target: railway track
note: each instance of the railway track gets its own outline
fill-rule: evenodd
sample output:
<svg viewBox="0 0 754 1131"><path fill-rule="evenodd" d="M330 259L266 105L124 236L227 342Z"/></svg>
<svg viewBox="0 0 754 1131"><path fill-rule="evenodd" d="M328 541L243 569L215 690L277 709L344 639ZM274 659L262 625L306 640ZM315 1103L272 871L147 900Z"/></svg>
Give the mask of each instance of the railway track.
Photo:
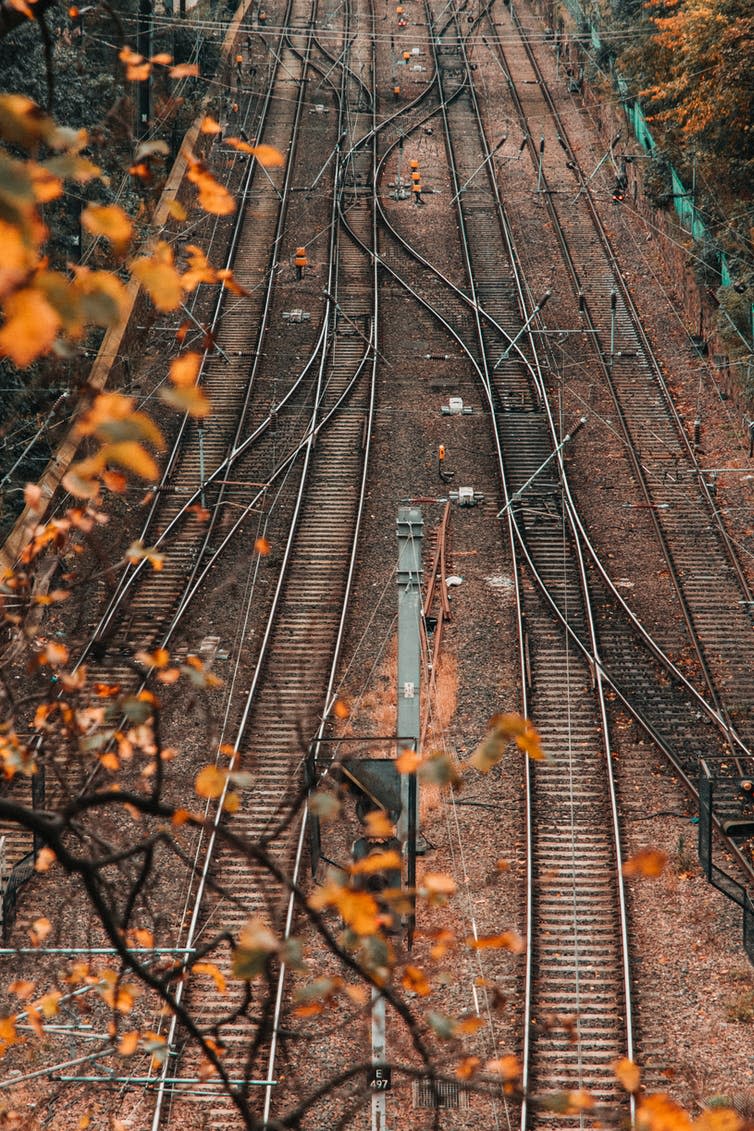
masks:
<svg viewBox="0 0 754 1131"><path fill-rule="evenodd" d="M625 912L620 873L621 854L613 785L610 772L608 724L601 693L595 702L591 674L522 576L522 669L525 711L537 721L554 765L528 772L529 898L526 997L522 1035L524 1100L521 1115L522 1126L546 1126L552 1117L531 1099L562 1089L586 1089L601 1103L624 1106L611 1066L621 1055L633 1055ZM481 159L488 164L489 152L473 90L473 80L460 27L454 18L436 31L437 62L448 153L453 167L452 181L467 262L468 284L476 305L478 351L495 429L512 543L518 525L536 563L538 581L586 635L589 631L589 613L579 556L569 538L556 482L540 505L509 514L515 495L539 470L552 451L548 425L531 372L539 364L530 342L516 352L510 347L526 315L526 300L513 248L506 236L496 184L488 178L473 180ZM575 1018L573 1033L563 1031L568 1016ZM495 321L481 320L480 305ZM493 192L493 209L481 194Z"/></svg>

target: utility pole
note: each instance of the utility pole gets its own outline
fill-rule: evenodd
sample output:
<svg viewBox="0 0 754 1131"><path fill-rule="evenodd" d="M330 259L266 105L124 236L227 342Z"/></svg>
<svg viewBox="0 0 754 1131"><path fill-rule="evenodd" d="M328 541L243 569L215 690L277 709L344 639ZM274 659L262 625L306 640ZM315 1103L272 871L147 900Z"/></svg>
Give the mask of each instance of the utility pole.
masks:
<svg viewBox="0 0 754 1131"><path fill-rule="evenodd" d="M149 59L152 55L153 17L152 0L139 0L139 10L137 24L137 35L136 52L145 59ZM151 118L151 73L147 78L137 84L137 122L136 133L139 140L143 139L149 132Z"/></svg>

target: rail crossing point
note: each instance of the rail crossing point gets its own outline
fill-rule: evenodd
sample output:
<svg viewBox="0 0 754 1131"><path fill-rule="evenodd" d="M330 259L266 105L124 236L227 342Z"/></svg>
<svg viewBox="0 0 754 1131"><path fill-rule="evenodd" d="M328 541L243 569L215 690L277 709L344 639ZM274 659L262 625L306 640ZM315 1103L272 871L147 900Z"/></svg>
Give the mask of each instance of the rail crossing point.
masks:
<svg viewBox="0 0 754 1131"><path fill-rule="evenodd" d="M587 417L581 417L572 430L563 439L543 462L517 491L511 496L506 504L497 514L497 518L501 518L514 504L520 500L527 489L534 481L549 465L575 436L587 421Z"/></svg>

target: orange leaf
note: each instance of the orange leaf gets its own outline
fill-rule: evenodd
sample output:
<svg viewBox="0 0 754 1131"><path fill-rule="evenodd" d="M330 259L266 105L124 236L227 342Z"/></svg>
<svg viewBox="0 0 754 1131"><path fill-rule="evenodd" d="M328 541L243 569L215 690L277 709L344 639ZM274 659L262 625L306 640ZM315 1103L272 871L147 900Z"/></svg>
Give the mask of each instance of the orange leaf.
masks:
<svg viewBox="0 0 754 1131"><path fill-rule="evenodd" d="M140 477L146 480L155 480L158 476L158 467L154 459L141 444L132 440L128 440L117 443L108 444L103 447L102 453L108 462L113 462L130 470Z"/></svg>
<svg viewBox="0 0 754 1131"><path fill-rule="evenodd" d="M191 416L200 419L209 415L212 410L211 404L203 390L197 386L187 388L162 388L159 394L160 400L181 412L187 413Z"/></svg>
<svg viewBox="0 0 754 1131"><path fill-rule="evenodd" d="M198 375L201 362L201 355L195 352L188 352L177 357L171 362L169 374L170 379L176 386L184 388L193 386Z"/></svg>
<svg viewBox="0 0 754 1131"><path fill-rule="evenodd" d="M165 312L173 310L180 306L184 293L180 276L174 265L172 249L165 241L160 241L151 256L143 257L131 262L130 269L133 276L144 286L157 309Z"/></svg>
<svg viewBox="0 0 754 1131"><path fill-rule="evenodd" d="M8 991L23 1000L25 1000L32 996L35 988L35 983L27 980L17 980L8 985Z"/></svg>
<svg viewBox="0 0 754 1131"><path fill-rule="evenodd" d="M200 796L212 799L217 798L222 794L227 780L227 773L216 766L206 765L196 776L194 786L196 793Z"/></svg>
<svg viewBox="0 0 754 1131"><path fill-rule="evenodd" d="M35 871L39 872L43 872L47 871L56 859L56 855L51 848L44 846L39 852L35 864Z"/></svg>
<svg viewBox="0 0 754 1131"><path fill-rule="evenodd" d="M616 1078L623 1088L630 1093L635 1093L639 1090L640 1082L640 1069L633 1061L624 1057L614 1061L612 1067Z"/></svg>
<svg viewBox="0 0 754 1131"><path fill-rule="evenodd" d="M475 939L471 937L466 939L466 944L473 949L481 949L498 948L508 950L515 954L523 954L526 948L523 938L516 932L511 930L494 936L483 936Z"/></svg>
<svg viewBox="0 0 754 1131"><path fill-rule="evenodd" d="M133 225L131 220L119 206L114 204L101 206L90 204L81 212L81 221L86 230L96 236L103 236L111 242L117 254L123 254L130 243L133 233Z"/></svg>
<svg viewBox="0 0 754 1131"><path fill-rule="evenodd" d="M192 972L198 974L202 973L210 975L214 981L219 993L225 993L227 986L225 977L219 967L212 963L206 962L197 962L192 967Z"/></svg>
<svg viewBox="0 0 754 1131"><path fill-rule="evenodd" d="M52 925L49 919L45 917L41 917L34 921L29 931L29 935L32 946L36 947L40 946L48 936L52 929Z"/></svg>
<svg viewBox="0 0 754 1131"><path fill-rule="evenodd" d="M349 869L352 875L371 874L389 869L401 869L402 863L400 852L393 850L374 851L359 861L351 865Z"/></svg>
<svg viewBox="0 0 754 1131"><path fill-rule="evenodd" d="M661 875L667 863L667 855L663 852L655 849L647 848L640 851L624 862L622 869L623 875L627 877L639 876L650 878L656 878Z"/></svg>
<svg viewBox="0 0 754 1131"><path fill-rule="evenodd" d="M394 832L394 825L383 810L372 810L366 814L365 820L366 832L367 836L378 838L391 836Z"/></svg>
<svg viewBox="0 0 754 1131"><path fill-rule="evenodd" d="M5 322L0 331L0 356L7 356L18 366L22 368L50 350L61 326L60 316L39 290L28 287L14 292L5 301Z"/></svg>
<svg viewBox="0 0 754 1131"><path fill-rule="evenodd" d="M261 556L265 556L269 554L271 546L268 540L265 537L261 536L255 540L254 547L255 551Z"/></svg>
<svg viewBox="0 0 754 1131"><path fill-rule="evenodd" d="M423 971L417 967L409 965L404 969L401 980L402 986L407 990L421 996L427 996L431 991L431 986Z"/></svg>
<svg viewBox="0 0 754 1131"><path fill-rule="evenodd" d="M409 774L414 773L421 762L421 758L414 750L408 749L404 749L395 761L395 766L400 774Z"/></svg>
<svg viewBox="0 0 754 1131"><path fill-rule="evenodd" d="M222 127L216 120L209 116L205 116L202 120L200 126L200 132L213 135L222 132Z"/></svg>
<svg viewBox="0 0 754 1131"><path fill-rule="evenodd" d="M118 1052L123 1056L130 1056L138 1049L140 1035L138 1029L124 1033L118 1045Z"/></svg>
<svg viewBox="0 0 754 1131"><path fill-rule="evenodd" d="M515 1055L511 1054L507 1054L500 1058L489 1061L485 1066L485 1070L500 1076L504 1082L517 1082L520 1078L522 1069L520 1063Z"/></svg>
<svg viewBox="0 0 754 1131"><path fill-rule="evenodd" d="M197 64L181 63L172 67L169 72L170 77L174 79L188 77L199 77L200 73L199 68Z"/></svg>
<svg viewBox="0 0 754 1131"><path fill-rule="evenodd" d="M236 205L232 196L212 175L202 161L191 160L187 174L189 181L196 185L199 196L199 204L205 211L218 215L226 215L235 211Z"/></svg>
<svg viewBox="0 0 754 1131"><path fill-rule="evenodd" d="M346 703L342 699L337 699L333 706L333 713L336 718L343 719L348 718L350 714L350 711Z"/></svg>

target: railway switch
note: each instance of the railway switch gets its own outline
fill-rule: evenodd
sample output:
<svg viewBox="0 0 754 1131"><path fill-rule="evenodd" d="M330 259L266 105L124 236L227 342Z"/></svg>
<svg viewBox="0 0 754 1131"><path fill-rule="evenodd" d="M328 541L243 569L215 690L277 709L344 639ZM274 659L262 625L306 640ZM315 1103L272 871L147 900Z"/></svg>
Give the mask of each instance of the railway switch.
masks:
<svg viewBox="0 0 754 1131"><path fill-rule="evenodd" d="M451 396L447 405L441 405L441 415L469 415L473 413L473 408L464 406L463 398L457 396Z"/></svg>
<svg viewBox="0 0 754 1131"><path fill-rule="evenodd" d="M484 494L478 492L472 487L459 487L457 490L449 492L449 497L461 507L471 507L476 506L483 502L485 497Z"/></svg>

